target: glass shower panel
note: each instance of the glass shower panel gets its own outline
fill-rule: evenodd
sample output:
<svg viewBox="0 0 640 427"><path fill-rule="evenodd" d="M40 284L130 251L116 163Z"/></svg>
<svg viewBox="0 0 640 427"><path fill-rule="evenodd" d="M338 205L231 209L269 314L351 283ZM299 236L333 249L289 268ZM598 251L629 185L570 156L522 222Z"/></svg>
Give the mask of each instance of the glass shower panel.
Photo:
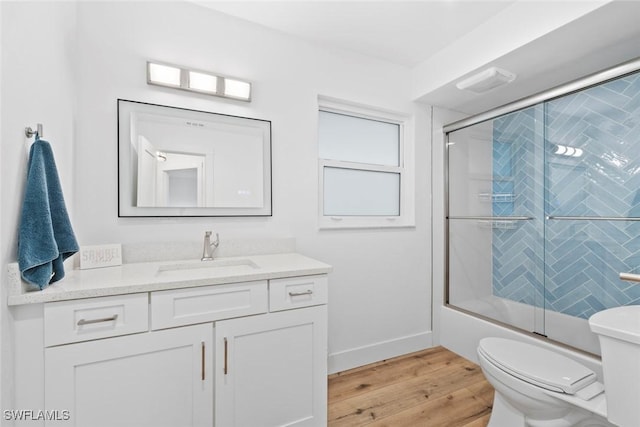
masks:
<svg viewBox="0 0 640 427"><path fill-rule="evenodd" d="M548 156L546 165L547 185L547 214L551 216L612 217L620 218L640 217L640 72L630 75L553 100L545 103L545 131Z"/></svg>
<svg viewBox="0 0 640 427"><path fill-rule="evenodd" d="M619 280L619 272L638 272L640 268L640 207L640 74L635 73L545 103L546 199L547 222L546 226L547 246L546 295L546 336L597 353L597 345L585 341L593 341L587 325L587 317L601 310L621 305L640 304L640 286ZM567 330L565 322L571 322L575 330Z"/></svg>
<svg viewBox="0 0 640 427"><path fill-rule="evenodd" d="M593 353L600 353L597 338L589 329L588 318L595 313L608 308L627 305L640 305L640 286L618 279L621 272L640 274L640 72L636 72L549 100L535 106L448 132L448 229L447 302L452 306L526 330L542 334L553 340Z"/></svg>
<svg viewBox="0 0 640 427"><path fill-rule="evenodd" d="M594 353L600 353L596 334L591 334L587 319L593 314L604 309L623 305L640 304L640 286L618 279L618 272L636 271L640 265L640 221L610 221L597 219L589 220L584 219L572 220L549 220L546 227L545 322L545 334L552 339Z"/></svg>
<svg viewBox="0 0 640 427"><path fill-rule="evenodd" d="M544 156L543 147L542 106L538 105L452 132L448 136L448 182L449 186L448 221L449 232L448 271L448 303L459 308L531 331L542 332L544 326L541 312L544 299L544 223L543 172Z"/></svg>

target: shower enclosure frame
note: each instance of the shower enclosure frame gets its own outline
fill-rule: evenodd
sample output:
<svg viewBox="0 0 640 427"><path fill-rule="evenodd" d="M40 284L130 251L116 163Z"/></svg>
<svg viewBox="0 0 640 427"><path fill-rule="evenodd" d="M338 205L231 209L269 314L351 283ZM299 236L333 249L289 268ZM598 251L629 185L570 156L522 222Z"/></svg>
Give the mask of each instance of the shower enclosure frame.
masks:
<svg viewBox="0 0 640 427"><path fill-rule="evenodd" d="M638 58L555 87L470 117L447 124L443 126L445 148L444 153L444 216L445 220L444 241L444 277L445 283L443 301L444 306L510 329L532 335L547 338L543 333L527 330L457 306L450 303L450 269L451 265L450 252L450 220L457 218L450 215L449 149L450 145L449 137L450 133L518 111L602 84L640 71L640 58ZM640 221L640 218L598 217L565 217L559 218L545 214L545 220L556 219L609 220ZM545 307L539 307L535 306L533 310L536 318L541 316L541 320L534 319L535 326L540 321L544 322ZM488 216L466 216L465 219L489 220L504 220L506 217ZM548 339L556 344L580 351L585 351L559 341ZM533 218L522 216L509 216L509 220L528 220Z"/></svg>

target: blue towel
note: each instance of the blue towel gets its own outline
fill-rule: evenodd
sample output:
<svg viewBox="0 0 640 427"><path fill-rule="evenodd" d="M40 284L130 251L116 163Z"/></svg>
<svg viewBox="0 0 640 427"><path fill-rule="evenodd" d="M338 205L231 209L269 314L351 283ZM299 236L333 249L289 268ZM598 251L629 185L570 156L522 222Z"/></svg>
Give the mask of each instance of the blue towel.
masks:
<svg viewBox="0 0 640 427"><path fill-rule="evenodd" d="M19 268L23 279L28 282L37 285L41 290L49 284L64 278L64 270L63 261L78 251L78 245L67 212L51 146L46 140L36 139L30 150L27 179L21 219L19 228L18 257Z"/></svg>

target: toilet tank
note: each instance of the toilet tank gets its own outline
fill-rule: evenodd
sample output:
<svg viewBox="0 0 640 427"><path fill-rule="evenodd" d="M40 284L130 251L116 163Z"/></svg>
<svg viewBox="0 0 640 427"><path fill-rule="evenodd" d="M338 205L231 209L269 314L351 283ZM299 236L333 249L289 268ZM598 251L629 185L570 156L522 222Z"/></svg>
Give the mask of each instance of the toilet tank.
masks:
<svg viewBox="0 0 640 427"><path fill-rule="evenodd" d="M605 393L607 405L607 417L609 421L621 427L640 427L640 305L633 305L608 309L595 314L589 318L590 329L598 336L601 348Z"/></svg>

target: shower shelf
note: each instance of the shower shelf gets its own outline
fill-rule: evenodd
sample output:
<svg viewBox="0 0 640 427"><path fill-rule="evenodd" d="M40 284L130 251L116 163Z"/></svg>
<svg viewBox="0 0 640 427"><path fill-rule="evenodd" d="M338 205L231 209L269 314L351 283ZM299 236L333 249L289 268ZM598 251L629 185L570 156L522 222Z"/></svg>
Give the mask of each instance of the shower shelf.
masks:
<svg viewBox="0 0 640 427"><path fill-rule="evenodd" d="M477 222L480 228L487 228L503 230L512 230L518 228L518 221L514 220L478 220Z"/></svg>
<svg viewBox="0 0 640 427"><path fill-rule="evenodd" d="M470 173L468 176L471 181L478 181L501 182L514 182L514 176L502 175L492 175L486 174Z"/></svg>
<svg viewBox="0 0 640 427"><path fill-rule="evenodd" d="M516 195L512 193L479 193L478 196L479 200L483 202L498 202L496 203L515 202Z"/></svg>

